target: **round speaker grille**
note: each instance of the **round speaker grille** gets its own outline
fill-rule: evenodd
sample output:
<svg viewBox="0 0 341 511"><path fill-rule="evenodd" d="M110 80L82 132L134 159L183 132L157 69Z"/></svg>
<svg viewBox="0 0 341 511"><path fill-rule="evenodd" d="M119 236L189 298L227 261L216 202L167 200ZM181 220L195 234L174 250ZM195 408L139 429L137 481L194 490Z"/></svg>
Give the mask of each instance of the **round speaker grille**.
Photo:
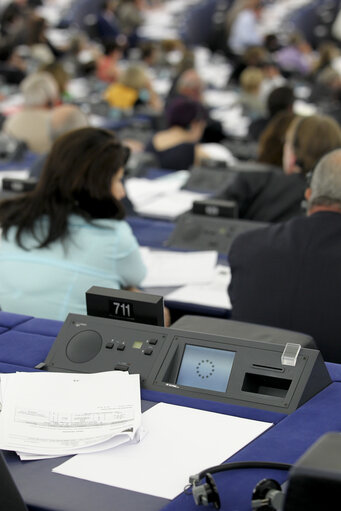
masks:
<svg viewBox="0 0 341 511"><path fill-rule="evenodd" d="M71 338L67 345L66 351L66 355L68 359L72 362L77 363L83 363L87 362L91 360L100 352L102 344L102 338L98 332L90 330L86 330L78 333Z"/></svg>

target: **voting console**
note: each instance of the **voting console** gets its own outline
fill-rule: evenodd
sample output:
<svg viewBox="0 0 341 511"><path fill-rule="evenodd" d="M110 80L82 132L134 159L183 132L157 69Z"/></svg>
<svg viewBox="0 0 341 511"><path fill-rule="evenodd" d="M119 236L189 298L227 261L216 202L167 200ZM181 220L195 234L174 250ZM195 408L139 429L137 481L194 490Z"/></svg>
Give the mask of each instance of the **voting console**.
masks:
<svg viewBox="0 0 341 511"><path fill-rule="evenodd" d="M226 333L222 335L195 332L182 329L162 327L82 315L69 314L45 361L37 367L50 371L64 371L86 373L114 370L127 371L133 374L140 374L142 387L146 389L280 412L289 414L329 384L331 380L319 351L304 346L306 336L289 332L281 338L269 335L267 340L254 341L242 336L237 338L235 328L232 336L228 332L228 321L226 321Z"/></svg>
<svg viewBox="0 0 341 511"><path fill-rule="evenodd" d="M167 246L181 249L194 250L215 250L220 253L224 253L228 252L234 239L240 234L247 231L264 227L269 224L259 222L228 218L207 214L198 214L192 211L183 214L178 217L174 230L167 242Z"/></svg>

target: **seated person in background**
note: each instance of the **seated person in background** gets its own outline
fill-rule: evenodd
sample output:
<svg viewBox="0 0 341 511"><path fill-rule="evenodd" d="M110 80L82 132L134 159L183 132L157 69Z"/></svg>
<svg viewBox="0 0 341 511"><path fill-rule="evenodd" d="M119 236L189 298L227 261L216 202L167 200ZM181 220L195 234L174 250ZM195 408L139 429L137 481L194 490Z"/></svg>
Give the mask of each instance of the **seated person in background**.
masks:
<svg viewBox="0 0 341 511"><path fill-rule="evenodd" d="M23 95L24 100L24 104L21 110L10 115L4 123L3 130L8 134L19 140L25 141L30 151L40 154L44 154L50 149L51 145L48 128L49 124L50 109L57 105L60 99L57 83L49 73L45 72L37 72L28 76L21 82L20 89Z"/></svg>
<svg viewBox="0 0 341 511"><path fill-rule="evenodd" d="M15 47L9 44L0 44L0 74L1 78L5 83L10 84L19 84L26 76L26 63L18 54Z"/></svg>
<svg viewBox="0 0 341 511"><path fill-rule="evenodd" d="M279 167L282 167L284 146L285 142L285 136L291 123L292 123L296 116L293 112L287 111L281 111L276 114L269 122L262 134L259 141L258 148L258 156L257 161Z"/></svg>
<svg viewBox="0 0 341 511"><path fill-rule="evenodd" d="M219 142L225 138L221 122L218 121L211 118L208 110L205 106L203 92L204 94L205 84L197 71L193 68L188 68L178 78L172 95L168 97L167 104L176 97L184 97L201 103L206 110L206 126L201 141L202 143Z"/></svg>
<svg viewBox="0 0 341 511"><path fill-rule="evenodd" d="M7 200L0 203L0 223L2 230L0 254L0 300L3 310L64 321L69 312L86 314L85 292L92 285L114 288L136 288L144 278L146 270L140 255L138 244L129 226L124 220L124 211L120 202L125 194L122 182L124 167L130 151L122 145L111 131L88 127L63 135L54 144L45 165L40 181L35 189L14 199Z"/></svg>
<svg viewBox="0 0 341 511"><path fill-rule="evenodd" d="M275 55L275 59L283 72L291 74L307 75L312 71L314 60L312 49L308 43L301 34L293 33L289 39L288 45L279 50Z"/></svg>
<svg viewBox="0 0 341 511"><path fill-rule="evenodd" d="M316 60L313 65L312 69L311 78L314 79L318 78L319 74L324 72L327 68L333 68L335 60L340 56L340 51L338 47L334 42L328 41L324 41L319 45L318 50L318 55Z"/></svg>
<svg viewBox="0 0 341 511"><path fill-rule="evenodd" d="M240 172L230 186L220 194L219 198L236 201L239 208L239 217L244 219L273 222L285 221L293 217L304 213L302 206L306 184L306 177L313 169L321 157L332 150L341 147L341 127L335 120L328 116L313 115L308 117L297 118L291 123L286 135L283 156L283 172L280 170Z"/></svg>
<svg viewBox="0 0 341 511"><path fill-rule="evenodd" d="M260 0L237 0L228 11L227 16L228 46L231 51L236 55L240 55L244 53L247 48L251 46L262 45L263 39L260 28L260 19L262 12L262 4Z"/></svg>
<svg viewBox="0 0 341 511"><path fill-rule="evenodd" d="M238 84L240 77L241 73L248 67L257 67L262 68L265 63L269 60L270 56L266 49L262 46L249 46L241 56L239 60L233 65L233 69L228 81L229 84Z"/></svg>
<svg viewBox="0 0 341 511"><path fill-rule="evenodd" d="M261 69L254 67L248 67L240 74L240 87L239 102L243 109L244 114L251 119L257 119L265 116L266 110L266 106L264 98L261 93L262 89L262 83L265 77Z"/></svg>
<svg viewBox="0 0 341 511"><path fill-rule="evenodd" d="M98 15L97 13L96 26L97 36L103 43L108 40L116 40L120 37L121 33L121 29L120 24L117 18L117 0L105 0L101 3Z"/></svg>
<svg viewBox="0 0 341 511"><path fill-rule="evenodd" d="M279 112L283 111L292 112L293 110L295 98L294 92L291 86L287 85L283 85L278 87L277 87L270 92L266 100L266 105L267 115L263 117L254 120L249 124L248 138L257 141L265 128L273 117Z"/></svg>
<svg viewBox="0 0 341 511"><path fill-rule="evenodd" d="M80 108L75 105L66 104L55 107L51 112L48 123L48 131L50 138L51 146L55 140L62 135L80 128L87 127L89 124L88 118ZM44 154L34 162L30 170L30 177L39 179L47 158L47 154Z"/></svg>
<svg viewBox="0 0 341 511"><path fill-rule="evenodd" d="M139 105L144 105L149 107L158 113L162 108L162 101L154 90L150 80L144 68L140 65L130 65L120 76L117 82L109 86L104 93L104 98L107 100L111 107L121 109L132 109Z"/></svg>
<svg viewBox="0 0 341 511"><path fill-rule="evenodd" d="M232 305L232 319L273 326L309 334L314 338L325 360L341 364L340 328L341 324L339 306L341 298L341 150L338 149L324 156L314 170L310 187L306 192L308 203L308 216L293 219L285 223L272 226L240 235L233 244L229 253L229 259L232 275L229 293Z"/></svg>
<svg viewBox="0 0 341 511"><path fill-rule="evenodd" d="M161 168L176 170L180 170L187 169L194 164L199 164L201 159L208 157L202 150L199 144L206 124L206 112L202 105L198 102L188 99L179 97L172 100L166 110L168 129L156 133L152 139L146 146L146 151L152 152L158 157L159 163Z"/></svg>
<svg viewBox="0 0 341 511"><path fill-rule="evenodd" d="M33 12L27 19L27 28L26 26L27 34L26 43L29 47L30 51L30 56L37 62L41 64L47 64L63 56L64 52L55 46L49 39L47 34L48 26L47 20Z"/></svg>
<svg viewBox="0 0 341 511"><path fill-rule="evenodd" d="M51 63L42 65L38 71L48 72L55 80L58 86L59 92L61 98L67 98L68 94L68 86L71 78L69 74L63 65L60 61L54 61Z"/></svg>
<svg viewBox="0 0 341 511"><path fill-rule="evenodd" d="M104 54L99 57L96 62L96 76L99 80L110 83L114 82L118 79L120 72L118 65L118 61L123 57L122 47L118 45L115 41L109 40L104 43Z"/></svg>

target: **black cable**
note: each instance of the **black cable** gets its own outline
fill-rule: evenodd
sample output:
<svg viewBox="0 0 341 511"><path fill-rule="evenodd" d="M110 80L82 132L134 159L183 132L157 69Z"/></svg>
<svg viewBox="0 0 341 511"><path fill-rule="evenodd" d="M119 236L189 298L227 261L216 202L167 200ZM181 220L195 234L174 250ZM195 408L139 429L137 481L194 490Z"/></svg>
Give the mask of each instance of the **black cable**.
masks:
<svg viewBox="0 0 341 511"><path fill-rule="evenodd" d="M289 470L292 468L292 464L282 463L277 462L257 461L249 461L247 462L233 462L225 464L214 466L201 471L198 475L199 480L201 479L208 473L212 474L220 472L234 469L249 468L269 468L283 470Z"/></svg>

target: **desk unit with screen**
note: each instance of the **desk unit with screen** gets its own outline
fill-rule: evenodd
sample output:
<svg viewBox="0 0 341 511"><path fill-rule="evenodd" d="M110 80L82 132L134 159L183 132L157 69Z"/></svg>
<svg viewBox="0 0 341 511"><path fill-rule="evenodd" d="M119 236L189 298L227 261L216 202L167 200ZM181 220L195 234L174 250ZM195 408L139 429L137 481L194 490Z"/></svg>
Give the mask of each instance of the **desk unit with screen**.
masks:
<svg viewBox="0 0 341 511"><path fill-rule="evenodd" d="M298 348L295 360L287 362L282 356L286 345L274 339L264 342L226 335L218 335L140 324L102 318L69 314L57 338L44 363L38 366L50 371L64 371L89 373L110 370L120 370L141 374L141 386L146 389L238 405L283 413L291 413L302 404L328 385L331 381L319 351L304 347ZM288 339L304 343L305 337L288 332Z"/></svg>

